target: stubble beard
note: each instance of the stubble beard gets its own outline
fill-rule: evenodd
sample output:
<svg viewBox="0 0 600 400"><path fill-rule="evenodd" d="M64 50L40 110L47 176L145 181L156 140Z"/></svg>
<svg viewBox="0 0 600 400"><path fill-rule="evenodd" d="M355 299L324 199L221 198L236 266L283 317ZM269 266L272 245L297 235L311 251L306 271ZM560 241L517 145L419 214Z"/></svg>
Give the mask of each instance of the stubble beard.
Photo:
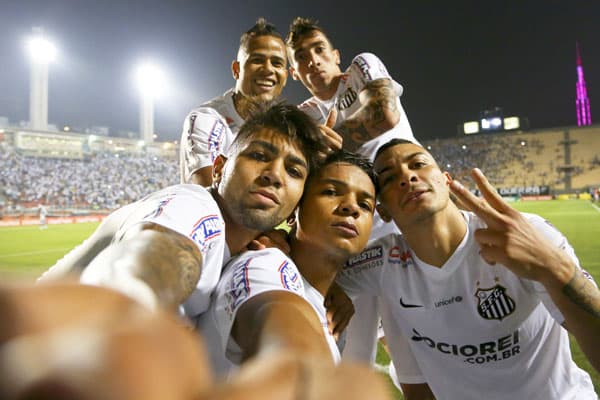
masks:
<svg viewBox="0 0 600 400"><path fill-rule="evenodd" d="M241 207L234 209L230 209L230 213L232 218L241 225L248 229L255 230L261 232L265 232L273 228L283 221L283 218L278 213L273 210L256 208Z"/></svg>

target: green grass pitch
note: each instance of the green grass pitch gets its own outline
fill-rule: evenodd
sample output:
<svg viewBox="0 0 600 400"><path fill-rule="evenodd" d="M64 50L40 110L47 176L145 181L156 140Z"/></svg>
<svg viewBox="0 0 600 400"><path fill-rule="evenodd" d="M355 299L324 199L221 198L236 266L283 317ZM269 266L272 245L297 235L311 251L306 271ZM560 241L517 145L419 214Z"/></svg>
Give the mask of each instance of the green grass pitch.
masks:
<svg viewBox="0 0 600 400"><path fill-rule="evenodd" d="M96 228L97 222L68 225L50 225L46 230L40 230L38 226L0 228L0 282L19 278L29 280L37 276L85 238ZM600 208L595 208L589 201L577 200L563 201L519 202L511 204L521 211L539 214L547 219L565 234L575 249L582 266L595 277L596 282L600 282ZM579 349L576 343L572 342L573 354L577 363L591 374L597 393L600 392L600 375L593 370ZM385 364L390 360L380 347L377 358L378 363ZM396 399L402 399L402 395L395 391Z"/></svg>

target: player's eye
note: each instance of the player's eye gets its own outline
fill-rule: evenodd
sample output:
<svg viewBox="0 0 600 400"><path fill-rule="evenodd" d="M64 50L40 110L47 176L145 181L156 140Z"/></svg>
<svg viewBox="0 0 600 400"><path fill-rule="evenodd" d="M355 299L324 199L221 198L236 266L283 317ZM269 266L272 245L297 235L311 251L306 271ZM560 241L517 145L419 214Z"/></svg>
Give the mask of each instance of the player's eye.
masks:
<svg viewBox="0 0 600 400"><path fill-rule="evenodd" d="M288 167L287 170L288 174L292 177L297 179L301 179L304 177L304 173L303 172L300 168L296 167Z"/></svg>

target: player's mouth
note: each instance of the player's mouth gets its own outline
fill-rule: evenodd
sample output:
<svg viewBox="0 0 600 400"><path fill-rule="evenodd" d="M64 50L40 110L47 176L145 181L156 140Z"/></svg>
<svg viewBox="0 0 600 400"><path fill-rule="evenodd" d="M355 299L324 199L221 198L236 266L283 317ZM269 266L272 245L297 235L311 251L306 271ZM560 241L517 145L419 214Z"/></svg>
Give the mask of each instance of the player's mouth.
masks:
<svg viewBox="0 0 600 400"><path fill-rule="evenodd" d="M275 80L265 79L257 79L259 80L255 80L255 84L262 92L271 91L276 87L276 82Z"/></svg>
<svg viewBox="0 0 600 400"><path fill-rule="evenodd" d="M343 221L341 222L333 223L331 226L337 231L340 233L344 236L350 238L357 237L359 234L357 227L352 223L351 223Z"/></svg>
<svg viewBox="0 0 600 400"><path fill-rule="evenodd" d="M261 189L257 190L255 190L250 192L252 196L260 202L265 204L266 205L279 205L280 201L277 195L267 190Z"/></svg>
<svg viewBox="0 0 600 400"><path fill-rule="evenodd" d="M430 191L427 189L416 189L418 190L413 190L407 194L405 195L403 203L405 205L411 202L417 201L426 193Z"/></svg>

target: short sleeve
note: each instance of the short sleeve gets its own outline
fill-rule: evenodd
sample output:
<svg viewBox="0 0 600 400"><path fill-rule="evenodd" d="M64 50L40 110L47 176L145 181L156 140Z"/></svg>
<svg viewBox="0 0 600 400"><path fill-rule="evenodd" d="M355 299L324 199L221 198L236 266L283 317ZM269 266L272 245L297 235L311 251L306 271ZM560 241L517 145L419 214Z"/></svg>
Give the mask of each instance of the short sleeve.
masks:
<svg viewBox="0 0 600 400"><path fill-rule="evenodd" d="M239 347L231 337L231 331L237 312L243 304L251 298L267 291L288 291L304 297L304 286L302 278L295 264L278 249L266 249L264 250L248 252L230 261L225 270L219 283L214 297L215 305L215 319L217 323L222 345L228 358L238 364L241 360L241 351Z"/></svg>
<svg viewBox="0 0 600 400"><path fill-rule="evenodd" d="M196 171L202 168L211 166L217 156L225 151L230 146L229 139L232 135L228 126L222 116L212 109L206 108L200 108L191 112L186 118L183 125L182 134L180 143L181 147L181 157L180 161L183 181L187 182L192 174Z"/></svg>

